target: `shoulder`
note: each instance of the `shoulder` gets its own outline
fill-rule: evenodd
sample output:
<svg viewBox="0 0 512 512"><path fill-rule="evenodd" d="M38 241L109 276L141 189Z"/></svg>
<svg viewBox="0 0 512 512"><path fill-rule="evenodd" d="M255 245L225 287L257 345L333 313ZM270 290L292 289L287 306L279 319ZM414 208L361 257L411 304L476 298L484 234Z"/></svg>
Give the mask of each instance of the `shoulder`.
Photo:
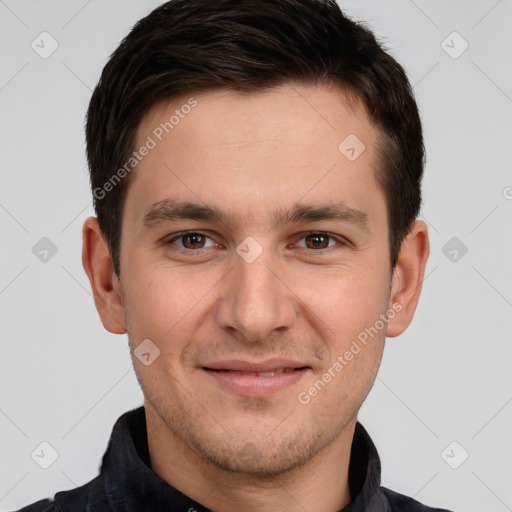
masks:
<svg viewBox="0 0 512 512"><path fill-rule="evenodd" d="M58 492L53 499L43 499L26 506L14 512L80 512L88 510L107 510L106 502L106 498L104 493L102 476L99 476L82 486L71 490Z"/></svg>
<svg viewBox="0 0 512 512"><path fill-rule="evenodd" d="M433 508L424 505L412 498L398 493L387 488L381 487L382 491L388 500L391 512L451 512L445 509Z"/></svg>
<svg viewBox="0 0 512 512"><path fill-rule="evenodd" d="M24 507L16 512L54 512L60 509L57 509L53 500L47 499L43 499Z"/></svg>

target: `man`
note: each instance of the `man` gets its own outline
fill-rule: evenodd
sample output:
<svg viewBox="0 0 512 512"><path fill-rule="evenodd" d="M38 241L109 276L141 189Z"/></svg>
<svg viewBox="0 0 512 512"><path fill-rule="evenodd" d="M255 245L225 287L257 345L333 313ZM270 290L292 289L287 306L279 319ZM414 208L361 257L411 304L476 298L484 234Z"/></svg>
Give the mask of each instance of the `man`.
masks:
<svg viewBox="0 0 512 512"><path fill-rule="evenodd" d="M399 336L410 324L418 301L429 251L427 226L417 219L421 201L420 186L424 162L422 130L417 108L403 68L379 46L369 30L345 17L333 1L308 0L172 0L139 22L107 62L88 109L86 137L96 217L87 219L83 228L83 262L103 325L109 332L128 335L135 372L145 395L144 407L126 413L117 421L98 477L83 486L29 506L23 511L300 511L434 511L416 501L380 486L380 465L377 450L356 416L375 379L387 337Z"/></svg>

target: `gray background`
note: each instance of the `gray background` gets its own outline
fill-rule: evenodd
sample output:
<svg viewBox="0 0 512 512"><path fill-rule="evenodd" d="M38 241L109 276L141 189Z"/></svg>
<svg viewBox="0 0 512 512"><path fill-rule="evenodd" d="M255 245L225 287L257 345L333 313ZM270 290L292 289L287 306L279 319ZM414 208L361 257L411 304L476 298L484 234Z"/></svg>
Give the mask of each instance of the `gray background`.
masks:
<svg viewBox="0 0 512 512"><path fill-rule="evenodd" d="M512 349L510 343L512 327L512 173L510 168L512 139L512 0L448 1L339 1L349 15L366 21L405 67L415 89L424 124L428 160L425 177L423 218L429 223L432 249L423 293L413 325L401 337L388 340L379 376L359 415L381 453L384 485L428 503L460 511L512 511ZM142 396L132 369L127 338L106 333L99 320L81 262L81 224L93 212L84 153L83 122L91 92L109 55L135 22L161 2L145 0L36 1L0 0L0 166L1 178L0 201L0 334L0 510L5 511L83 484L95 477L114 422L124 411L142 405ZM55 53L44 59L30 47L34 40L39 52L51 50L51 40L39 34L45 30L59 43ZM46 440L59 454L48 470L37 465L51 462L51 450L39 447ZM44 236L51 240L58 252L40 252L48 249ZM45 456L31 458L33 450Z"/></svg>

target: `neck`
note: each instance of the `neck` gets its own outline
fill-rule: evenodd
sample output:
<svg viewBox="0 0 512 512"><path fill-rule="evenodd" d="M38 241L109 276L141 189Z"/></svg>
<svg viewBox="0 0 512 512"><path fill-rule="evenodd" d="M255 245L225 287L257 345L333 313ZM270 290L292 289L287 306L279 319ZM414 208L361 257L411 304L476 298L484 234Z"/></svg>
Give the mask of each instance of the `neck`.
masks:
<svg viewBox="0 0 512 512"><path fill-rule="evenodd" d="M337 512L347 505L351 500L348 477L351 447L356 420L347 425L337 438L333 442L304 465L288 472L270 476L259 476L230 472L206 461L170 431L165 423L146 401L145 405L148 436L148 445L152 470L170 485L193 500L216 512L264 512L285 510L291 512L313 510L320 512Z"/></svg>

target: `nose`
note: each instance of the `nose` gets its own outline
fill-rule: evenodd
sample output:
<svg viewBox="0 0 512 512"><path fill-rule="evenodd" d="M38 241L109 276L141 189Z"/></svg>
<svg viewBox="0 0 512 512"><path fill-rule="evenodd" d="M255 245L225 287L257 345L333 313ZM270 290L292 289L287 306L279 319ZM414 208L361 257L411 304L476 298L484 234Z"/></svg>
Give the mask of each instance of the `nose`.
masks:
<svg viewBox="0 0 512 512"><path fill-rule="evenodd" d="M234 258L233 267L231 271L223 282L223 288L216 307L217 322L220 328L236 333L246 342L255 343L266 339L276 330L285 330L291 327L296 319L298 309L295 296L287 283L286 274L282 266L277 263L270 250L265 250L256 260L249 263L237 255Z"/></svg>

